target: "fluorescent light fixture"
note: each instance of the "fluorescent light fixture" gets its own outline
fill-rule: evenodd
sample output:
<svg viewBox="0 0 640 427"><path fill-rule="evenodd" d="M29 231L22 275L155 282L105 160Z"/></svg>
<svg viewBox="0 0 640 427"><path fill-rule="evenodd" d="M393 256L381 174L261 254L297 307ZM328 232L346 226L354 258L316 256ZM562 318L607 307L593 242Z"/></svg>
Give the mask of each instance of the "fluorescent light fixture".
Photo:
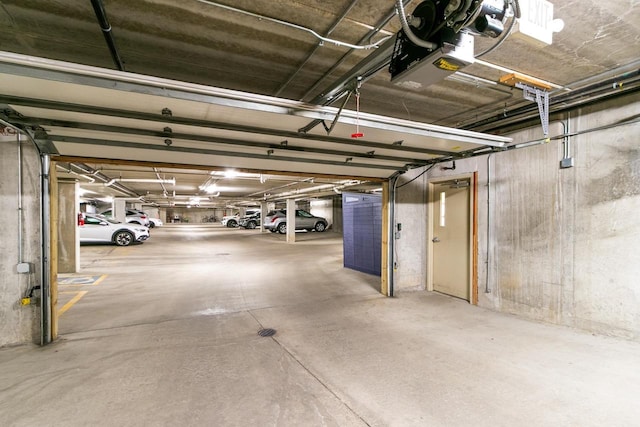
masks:
<svg viewBox="0 0 640 427"><path fill-rule="evenodd" d="M238 172L234 170L230 169L225 171L224 176L227 178L234 178L238 176Z"/></svg>

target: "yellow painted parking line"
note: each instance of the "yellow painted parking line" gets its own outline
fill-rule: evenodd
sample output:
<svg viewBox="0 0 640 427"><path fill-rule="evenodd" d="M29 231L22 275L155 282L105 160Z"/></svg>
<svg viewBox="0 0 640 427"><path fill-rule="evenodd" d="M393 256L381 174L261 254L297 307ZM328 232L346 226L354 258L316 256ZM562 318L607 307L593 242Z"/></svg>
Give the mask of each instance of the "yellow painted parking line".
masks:
<svg viewBox="0 0 640 427"><path fill-rule="evenodd" d="M106 274L102 274L93 284L93 286L96 286L102 282L107 276Z"/></svg>
<svg viewBox="0 0 640 427"><path fill-rule="evenodd" d="M80 291L58 311L58 317L60 316L64 313L83 297L88 291Z"/></svg>

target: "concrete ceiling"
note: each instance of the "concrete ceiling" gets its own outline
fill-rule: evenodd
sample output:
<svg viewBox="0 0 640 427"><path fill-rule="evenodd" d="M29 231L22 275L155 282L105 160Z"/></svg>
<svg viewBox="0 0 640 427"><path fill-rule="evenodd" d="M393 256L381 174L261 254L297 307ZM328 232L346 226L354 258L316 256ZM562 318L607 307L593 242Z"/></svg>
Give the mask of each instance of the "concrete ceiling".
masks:
<svg viewBox="0 0 640 427"><path fill-rule="evenodd" d="M328 42L321 43L309 30L342 42L359 45L377 42L396 34L400 28L393 0L280 0L276 1L222 0L214 2L198 0L103 0L117 50L127 72L311 103L327 104L322 96L362 61L380 54L380 49L353 49ZM426 88L411 90L392 84L386 67L371 76L361 88L360 109L366 113L415 122L499 134L505 127L538 120L536 104L522 99L522 91L498 83L501 77L514 71L550 83L551 113L622 92L616 82L624 83L624 91L637 90L640 44L640 2L624 0L602 2L593 0L557 1L554 16L565 21L564 31L554 34L552 45L544 45L515 33L497 49L452 77ZM89 0L0 0L0 50L33 56L113 69L115 65ZM496 40L476 37L476 53L490 47ZM299 25L299 29L252 16L242 11ZM113 178L130 172L123 166L121 170L110 170ZM267 193L268 187L259 186L246 191ZM140 187L134 191L141 195L157 190ZM408 1L406 8L409 13L420 1ZM145 178L153 178L156 172L148 165ZM355 110L355 102L352 96L345 109ZM300 126L297 120L289 131L296 132ZM337 178L332 181L337 185L343 182ZM239 9L229 11L224 5ZM320 125L314 131L324 132Z"/></svg>
<svg viewBox="0 0 640 427"><path fill-rule="evenodd" d="M218 7L200 0L103 0L118 50L126 70L131 72L297 100L310 101L372 51L351 49L328 43L319 46L319 40L310 33ZM555 1L555 17L565 21L565 30L555 34L552 46L544 46L514 35L497 50L483 57L483 61L503 68L475 64L465 69L463 73L495 81L512 69L568 89L578 87L578 82L637 62L640 49L640 2L624 0L600 1L592 0ZM0 50L109 68L114 66L90 2L86 0L1 0L0 5ZM387 70L382 70L363 86L361 100L362 111L388 116L453 127L470 127L480 118L513 109L522 104L520 92L501 86L488 88L482 84L469 84L451 80L417 91L410 91L391 84ZM338 22L329 37L356 45L394 12L394 0L281 0L277 1L219 0L217 3L306 27L324 35ZM396 34L400 27L399 19L394 15L370 41L377 41L386 36ZM476 37L476 52L495 41ZM420 2L411 0L406 7L409 12ZM352 100L347 108L355 109Z"/></svg>

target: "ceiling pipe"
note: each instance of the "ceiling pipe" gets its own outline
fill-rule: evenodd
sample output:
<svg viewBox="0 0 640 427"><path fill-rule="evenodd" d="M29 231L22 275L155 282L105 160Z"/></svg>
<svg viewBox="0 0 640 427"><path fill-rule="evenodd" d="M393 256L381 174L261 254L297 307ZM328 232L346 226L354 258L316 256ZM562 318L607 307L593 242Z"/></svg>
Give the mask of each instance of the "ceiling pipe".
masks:
<svg viewBox="0 0 640 427"><path fill-rule="evenodd" d="M163 182L160 182L161 187L163 190L163 194L166 199L168 196L168 192ZM154 167L153 170L158 180L161 180L160 174L158 169Z"/></svg>
<svg viewBox="0 0 640 427"><path fill-rule="evenodd" d="M302 183L309 182L313 183L314 179L312 176L311 178L307 178L303 179L302 180L298 179L292 182L274 187L263 190L249 194L245 197L253 197L265 194L270 192L276 190L293 186Z"/></svg>
<svg viewBox="0 0 640 427"><path fill-rule="evenodd" d="M170 184L175 185L176 183L175 178L169 179L142 179L130 178L132 179L124 178L114 178L104 185L108 186L112 186L115 182L123 182L146 183L155 183Z"/></svg>
<svg viewBox="0 0 640 427"><path fill-rule="evenodd" d="M95 183L95 179L88 175L76 172L70 167L70 165L66 168L62 165L60 163L56 163L56 167L62 171L85 179L89 181L90 182L83 184L85 185Z"/></svg>
<svg viewBox="0 0 640 427"><path fill-rule="evenodd" d="M302 26L285 21L254 13L215 2L207 0L196 0L201 3L222 8L231 11L253 17L258 19L275 23L310 33L323 42L331 43L336 45L353 49L369 49L376 48L390 37L386 37L374 43L362 45L357 45L344 42L322 36L310 28Z"/></svg>
<svg viewBox="0 0 640 427"><path fill-rule="evenodd" d="M111 181L111 178L94 169L83 163L69 163L70 168L75 168L81 171L81 173L93 176L98 180L105 184ZM141 196L137 193L131 190L125 186L119 183L115 183L109 187L111 188L133 198L140 198Z"/></svg>
<svg viewBox="0 0 640 427"><path fill-rule="evenodd" d="M119 71L125 71L124 64L118 52L112 32L112 28L107 18L102 0L91 0L92 5L97 19L99 23L114 63Z"/></svg>
<svg viewBox="0 0 640 427"><path fill-rule="evenodd" d="M389 62L391 58L395 41L390 38L385 45L389 44L385 50L383 46L370 54L345 75L328 87L318 95L308 102L317 105L328 105L340 98L339 93L345 93L352 84L353 79L364 72L372 68L371 63L377 64ZM353 49L346 53L305 92L299 101L304 101L321 83L326 78L337 70L346 60L353 51ZM395 17L396 11L394 6L390 10L376 25L373 29L366 34L358 43L361 43L369 39L379 32ZM411 0L404 0L406 6Z"/></svg>
<svg viewBox="0 0 640 427"><path fill-rule="evenodd" d="M279 89L275 92L274 96L278 97L289 85L311 58L318 50L322 45L322 43L318 43L311 51L307 56L300 64L297 68L291 75L287 81L281 85ZM328 37L337 27L344 19L347 15L353 8L357 4L358 0L352 0L351 2L330 28L330 29L325 32L325 37Z"/></svg>
<svg viewBox="0 0 640 427"><path fill-rule="evenodd" d="M266 197L266 200L275 200L285 198L290 198L309 193L317 192L321 192L324 194L327 190L339 193L342 189L353 186L358 185L363 183L363 181L355 180L345 180L339 182L335 184L324 184L306 188L293 190Z"/></svg>

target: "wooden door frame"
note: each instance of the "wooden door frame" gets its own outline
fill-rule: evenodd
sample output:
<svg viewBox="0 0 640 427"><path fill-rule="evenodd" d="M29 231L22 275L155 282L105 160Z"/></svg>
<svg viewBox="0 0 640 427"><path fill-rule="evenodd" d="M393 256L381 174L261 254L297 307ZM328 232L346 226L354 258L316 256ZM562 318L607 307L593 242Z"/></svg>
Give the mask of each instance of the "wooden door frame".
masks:
<svg viewBox="0 0 640 427"><path fill-rule="evenodd" d="M433 278L434 265L433 258L433 251L434 245L432 241L434 237L433 229L434 227L434 212L435 194L434 189L436 184L457 179L470 179L469 196L469 252L468 256L469 264L469 291L470 304L477 305L478 301L478 235L477 180L477 172L463 174L446 176L447 177L438 177L428 180L427 187L428 194L427 213L428 222L427 227L427 277L426 290L430 291L434 291Z"/></svg>

